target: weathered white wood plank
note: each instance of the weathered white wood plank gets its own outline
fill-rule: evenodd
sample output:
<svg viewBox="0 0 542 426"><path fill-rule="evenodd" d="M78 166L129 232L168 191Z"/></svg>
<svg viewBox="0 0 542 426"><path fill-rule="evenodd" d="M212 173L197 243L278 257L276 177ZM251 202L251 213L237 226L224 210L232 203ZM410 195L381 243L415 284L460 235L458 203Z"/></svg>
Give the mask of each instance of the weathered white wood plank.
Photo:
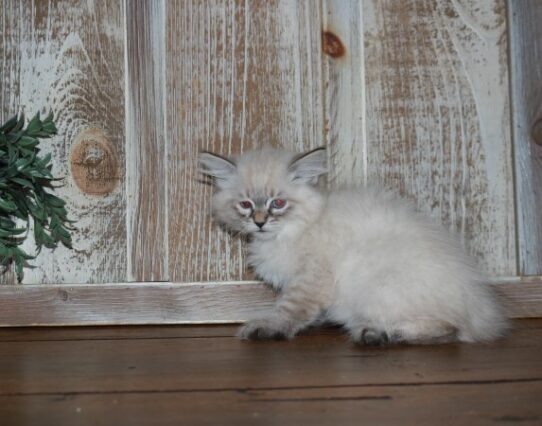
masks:
<svg viewBox="0 0 542 426"><path fill-rule="evenodd" d="M168 266L167 221L168 214L167 195L167 145L165 125L165 0L141 0L125 1L126 17L127 85L126 89L127 109L126 122L127 190L127 214L128 280L133 281L166 281L168 277Z"/></svg>
<svg viewBox="0 0 542 426"><path fill-rule="evenodd" d="M504 0L475 1L371 0L362 3L365 51L367 166L368 181L380 183L414 199L420 209L458 233L489 275L516 275L516 265L513 178L511 153L507 53L506 16Z"/></svg>
<svg viewBox="0 0 542 426"><path fill-rule="evenodd" d="M330 159L330 170L328 181L332 187L348 184L359 185L366 183L367 161L367 148L365 134L365 89L363 35L363 25L361 13L362 2L355 0L323 0L323 28L322 39L325 97L324 115L325 119L324 136Z"/></svg>
<svg viewBox="0 0 542 426"><path fill-rule="evenodd" d="M200 283L183 284L146 282L134 284L121 283L111 284L44 286L40 285L4 286L0 287L0 326L47 325L87 325L130 324L205 323L239 322L263 313L271 307L273 302L273 292L259 283L243 282L223 282L210 284Z"/></svg>
<svg viewBox="0 0 542 426"><path fill-rule="evenodd" d="M266 314L272 308L275 297L272 291L259 282L227 282L182 284L176 283L145 283L133 284L127 283L79 285L46 285L0 286L0 326L91 325L216 323L239 322ZM542 281L541 277L526 282L512 281L495 284L495 289L503 299L508 315L512 318L542 317Z"/></svg>
<svg viewBox="0 0 542 426"><path fill-rule="evenodd" d="M259 2L228 0L217 2L179 0L167 2L167 104L168 138L171 142L168 167L169 233L169 267L171 280L180 281L234 280L246 277L243 244L237 239L231 239L209 221L211 188L198 182L196 158L199 150L206 149L227 155L267 144L279 145L299 149L322 145L322 89L320 39L321 24L320 9L316 2L287 0Z"/></svg>
<svg viewBox="0 0 542 426"><path fill-rule="evenodd" d="M503 301L506 312L510 318L537 318L542 317L542 277L533 277L529 280L521 280L510 282L497 283L494 287L497 293Z"/></svg>
<svg viewBox="0 0 542 426"><path fill-rule="evenodd" d="M12 17L21 12L21 4L13 2L0 2L0 58L3 58L0 62L0 123L3 123L14 115L20 112L21 108L19 100L20 80L16 77L20 75L21 57L21 50L16 48L21 37L20 31L21 31L20 25L13 25ZM17 280L13 267L9 267L4 273L0 274L0 285L5 284L15 284Z"/></svg>
<svg viewBox="0 0 542 426"><path fill-rule="evenodd" d="M71 218L77 220L77 229L73 235L74 251L59 247L55 252L44 249L38 258L32 262L37 268L25 272L25 283L69 282L74 283L124 281L126 273L125 210L123 182L124 152L124 67L123 30L124 18L121 0L111 1L68 1L4 0L0 6L0 56L2 60L0 80L0 98L3 117L23 110L28 117L39 111L53 111L59 130L58 136L42 143L43 153L53 153L53 171L56 176L65 177L65 186L58 190L59 195L67 200ZM26 244L27 249L32 250L31 244Z"/></svg>
<svg viewBox="0 0 542 426"><path fill-rule="evenodd" d="M542 275L542 73L542 2L535 0L511 0L509 4L512 104L513 117L514 141L517 212L519 256L519 274L524 275Z"/></svg>

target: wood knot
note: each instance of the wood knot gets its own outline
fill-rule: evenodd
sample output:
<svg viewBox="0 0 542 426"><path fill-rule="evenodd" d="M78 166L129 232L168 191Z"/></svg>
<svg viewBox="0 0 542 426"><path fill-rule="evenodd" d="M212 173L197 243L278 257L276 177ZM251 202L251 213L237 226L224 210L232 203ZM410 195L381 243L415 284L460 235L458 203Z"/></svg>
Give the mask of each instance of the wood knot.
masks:
<svg viewBox="0 0 542 426"><path fill-rule="evenodd" d="M334 58L338 58L344 56L346 52L346 50L342 42L338 36L329 31L322 31L322 46L324 53Z"/></svg>
<svg viewBox="0 0 542 426"><path fill-rule="evenodd" d="M537 145L542 146L542 119L538 119L533 126L531 135L533 140Z"/></svg>
<svg viewBox="0 0 542 426"><path fill-rule="evenodd" d="M69 299L69 295L67 291L63 290L59 290L58 294L59 294L60 299L63 301L67 301Z"/></svg>
<svg viewBox="0 0 542 426"><path fill-rule="evenodd" d="M115 188L119 180L118 160L113 146L107 139L102 130L94 128L83 130L76 138L71 150L70 163L72 177L78 188L83 192L90 195L104 196L112 192Z"/></svg>

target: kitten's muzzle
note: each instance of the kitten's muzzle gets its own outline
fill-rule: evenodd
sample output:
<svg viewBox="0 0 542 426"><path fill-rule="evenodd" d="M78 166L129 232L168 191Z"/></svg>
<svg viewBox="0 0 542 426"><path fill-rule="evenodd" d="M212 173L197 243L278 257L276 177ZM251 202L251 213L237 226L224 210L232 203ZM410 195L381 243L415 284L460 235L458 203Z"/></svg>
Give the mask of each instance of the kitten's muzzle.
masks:
<svg viewBox="0 0 542 426"><path fill-rule="evenodd" d="M253 220L256 226L260 229L262 229L265 224L267 220L267 213L265 212L259 211L255 211L253 215Z"/></svg>

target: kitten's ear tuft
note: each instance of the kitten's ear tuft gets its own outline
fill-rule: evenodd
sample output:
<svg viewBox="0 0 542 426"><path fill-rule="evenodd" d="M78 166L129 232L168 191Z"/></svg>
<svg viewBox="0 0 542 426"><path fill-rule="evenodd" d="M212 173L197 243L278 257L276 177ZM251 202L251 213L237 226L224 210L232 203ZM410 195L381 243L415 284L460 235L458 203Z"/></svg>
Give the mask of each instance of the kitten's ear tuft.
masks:
<svg viewBox="0 0 542 426"><path fill-rule="evenodd" d="M208 152L201 152L198 157L199 171L204 174L213 177L216 184L220 186L220 184L225 182L232 178L236 173L236 166L234 162L224 157Z"/></svg>
<svg viewBox="0 0 542 426"><path fill-rule="evenodd" d="M294 181L311 184L316 184L319 176L328 172L326 151L326 147L320 147L313 150L295 157L288 167L291 173L292 180Z"/></svg>

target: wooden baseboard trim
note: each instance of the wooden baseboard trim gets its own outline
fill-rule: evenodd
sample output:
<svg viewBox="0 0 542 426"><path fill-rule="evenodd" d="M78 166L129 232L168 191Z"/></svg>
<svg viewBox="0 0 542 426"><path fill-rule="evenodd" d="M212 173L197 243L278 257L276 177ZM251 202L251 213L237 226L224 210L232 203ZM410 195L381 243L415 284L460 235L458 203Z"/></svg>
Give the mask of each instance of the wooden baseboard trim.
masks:
<svg viewBox="0 0 542 426"><path fill-rule="evenodd" d="M274 298L272 291L258 282L236 282L234 283L192 283L188 284L168 283L129 283L74 285L20 285L0 286L0 326L37 326L94 325L206 323L221 323L240 322L272 307Z"/></svg>
<svg viewBox="0 0 542 426"><path fill-rule="evenodd" d="M508 315L511 318L533 318L542 317L542 278L537 277L537 279L527 279L524 281L517 281L506 283L495 284L494 287L502 299Z"/></svg>
<svg viewBox="0 0 542 426"><path fill-rule="evenodd" d="M263 314L272 307L274 300L273 292L259 282L229 282L227 283L134 283L67 285L8 285L0 286L0 327L17 326L38 326L154 324L234 323ZM523 318L542 317L542 279L502 282L494 285L498 293L503 299L508 315L512 318Z"/></svg>

